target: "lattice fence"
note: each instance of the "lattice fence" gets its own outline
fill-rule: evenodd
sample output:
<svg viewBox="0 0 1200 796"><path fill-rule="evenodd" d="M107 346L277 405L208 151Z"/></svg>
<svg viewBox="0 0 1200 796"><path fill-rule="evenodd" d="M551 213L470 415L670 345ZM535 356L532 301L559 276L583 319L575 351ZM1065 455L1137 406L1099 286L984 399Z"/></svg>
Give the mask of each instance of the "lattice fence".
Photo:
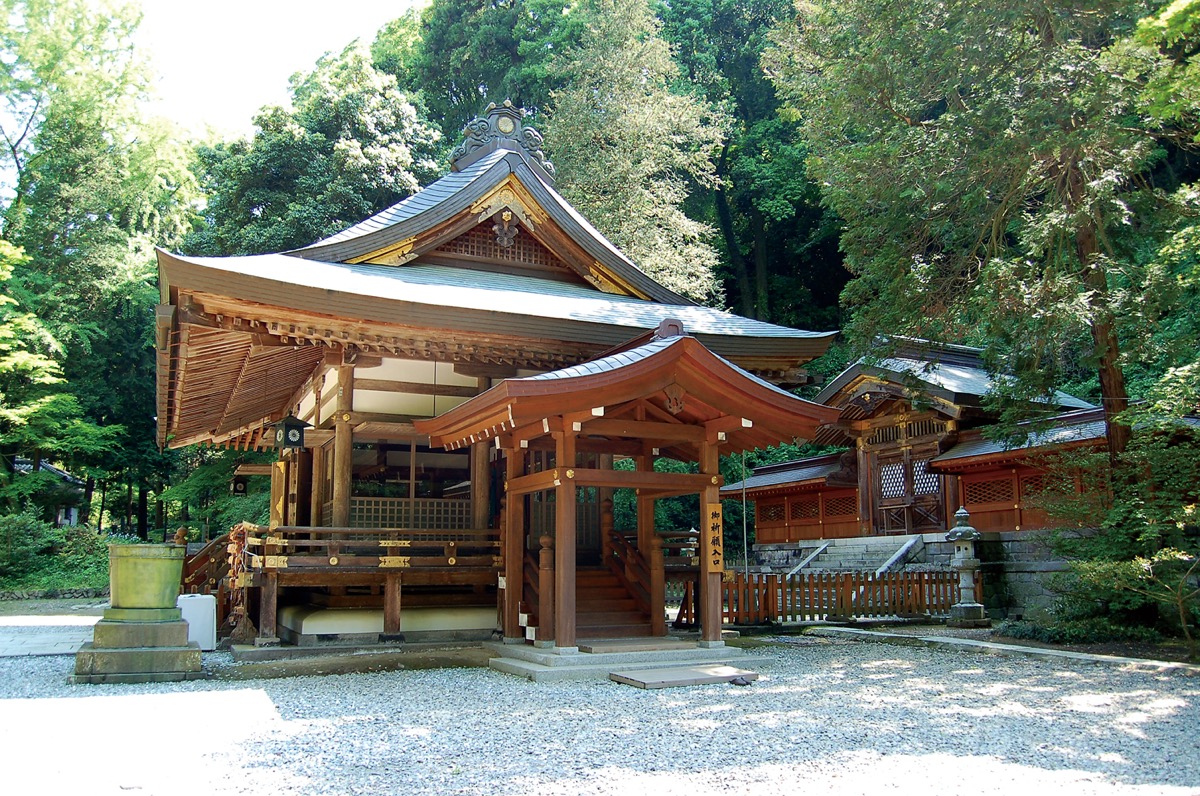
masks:
<svg viewBox="0 0 1200 796"><path fill-rule="evenodd" d="M969 505L996 503L1012 503L1015 498L1012 478L1005 478L982 481L965 482L963 486L965 503Z"/></svg>

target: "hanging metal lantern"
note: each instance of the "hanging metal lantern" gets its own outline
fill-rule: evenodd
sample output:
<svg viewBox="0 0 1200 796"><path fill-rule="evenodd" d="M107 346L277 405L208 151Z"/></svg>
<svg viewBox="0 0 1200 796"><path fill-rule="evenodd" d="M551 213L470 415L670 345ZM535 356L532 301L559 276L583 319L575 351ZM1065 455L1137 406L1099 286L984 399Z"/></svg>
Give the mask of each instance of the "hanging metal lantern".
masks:
<svg viewBox="0 0 1200 796"><path fill-rule="evenodd" d="M287 417L274 424L275 434L275 449L301 449L305 447L304 440L304 430L312 425L301 420L289 413Z"/></svg>

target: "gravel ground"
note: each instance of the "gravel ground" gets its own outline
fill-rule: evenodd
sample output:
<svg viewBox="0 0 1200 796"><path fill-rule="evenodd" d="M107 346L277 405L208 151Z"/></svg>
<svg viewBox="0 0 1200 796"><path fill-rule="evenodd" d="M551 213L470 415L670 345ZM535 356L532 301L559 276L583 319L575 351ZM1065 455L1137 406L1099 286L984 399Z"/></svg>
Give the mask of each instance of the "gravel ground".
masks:
<svg viewBox="0 0 1200 796"><path fill-rule="evenodd" d="M606 682L536 684L484 669L409 670L264 680L227 680L127 686L73 686L65 683L73 662L69 656L0 659L0 768L7 793L170 794L616 794L653 792L656 796L747 793L942 794L1145 794L1200 795L1200 677L1125 671L1115 667L995 657L849 640L797 637L755 651L774 657L751 687L724 685L645 691ZM231 673L227 655L205 655L206 665Z"/></svg>

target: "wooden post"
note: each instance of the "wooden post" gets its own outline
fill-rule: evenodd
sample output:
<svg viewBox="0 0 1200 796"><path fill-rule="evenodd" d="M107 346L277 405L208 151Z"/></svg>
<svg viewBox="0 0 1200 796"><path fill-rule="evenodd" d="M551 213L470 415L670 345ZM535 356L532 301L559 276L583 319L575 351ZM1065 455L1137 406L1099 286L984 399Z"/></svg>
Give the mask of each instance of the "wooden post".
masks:
<svg viewBox="0 0 1200 796"><path fill-rule="evenodd" d="M666 636L665 607L665 571L662 539L656 534L650 538L650 553L648 559L650 570L650 586L651 636Z"/></svg>
<svg viewBox="0 0 1200 796"><path fill-rule="evenodd" d="M327 451L323 445L312 449L311 464L311 473L310 477L311 485L309 521L312 526L322 526L324 521L323 517L325 486L325 464Z"/></svg>
<svg viewBox="0 0 1200 796"><path fill-rule="evenodd" d="M637 513L637 547L644 557L649 550L650 540L655 534L655 500L641 495L638 489L639 494L636 499ZM636 467L639 472L652 472L654 468L654 456L643 455L636 457Z"/></svg>
<svg viewBox="0 0 1200 796"><path fill-rule="evenodd" d="M701 536L700 609L701 643L706 646L721 646L722 614L723 541L723 524L721 515L719 491L719 450L716 444L705 442L700 445L700 470L702 474L710 476L712 481L703 488L700 504L702 513L700 530Z"/></svg>
<svg viewBox="0 0 1200 796"><path fill-rule="evenodd" d="M292 465L294 473L291 479L294 484L293 496L289 496L289 524L300 526L308 526L313 524L311 510L311 497L313 482L313 461L314 457L311 451L301 449L294 451Z"/></svg>
<svg viewBox="0 0 1200 796"><path fill-rule="evenodd" d="M287 523L288 461L281 460L273 463L271 473L271 491L269 511L269 527L273 529Z"/></svg>
<svg viewBox="0 0 1200 796"><path fill-rule="evenodd" d="M278 643L277 628L278 576L275 572L265 572L263 576L263 584L261 589L259 617L259 633L255 645L266 646Z"/></svg>
<svg viewBox="0 0 1200 796"><path fill-rule="evenodd" d="M481 441L473 444L470 451L470 467L472 528L476 530L486 530L489 526L489 485L488 481L490 446L488 441Z"/></svg>
<svg viewBox="0 0 1200 796"><path fill-rule="evenodd" d="M553 644L555 637L555 623L554 590L555 583L553 537L547 534L539 538L540 549L539 554L539 593L538 624L536 642L540 645L549 646Z"/></svg>
<svg viewBox="0 0 1200 796"><path fill-rule="evenodd" d="M343 365L338 368L338 386L334 444L333 499L332 526L337 527L350 527L350 498L352 486L353 464L353 431L351 421L353 398L354 369L352 365Z"/></svg>
<svg viewBox="0 0 1200 796"><path fill-rule="evenodd" d="M555 647L574 648L576 644L576 524L577 492L574 479L574 469L576 461L576 435L571 432L555 433L556 449L556 460L559 477L556 488L555 561Z"/></svg>
<svg viewBox="0 0 1200 796"><path fill-rule="evenodd" d="M614 530L613 502L611 497L613 489L601 489L600 494L600 528L602 551L602 565L607 566L612 559L613 551L612 537Z"/></svg>
<svg viewBox="0 0 1200 796"><path fill-rule="evenodd" d="M503 624L503 635L506 640L515 641L522 637L519 621L520 606L524 590L524 573L526 542L525 497L508 494L505 498L505 520L503 524L503 544L505 567L505 586ZM508 482L524 474L524 454L520 448L507 451L506 464L506 488Z"/></svg>
<svg viewBox="0 0 1200 796"><path fill-rule="evenodd" d="M392 637L386 640L391 640L400 635L401 629L401 575L397 573L393 574L389 573L385 578L384 593L384 637Z"/></svg>

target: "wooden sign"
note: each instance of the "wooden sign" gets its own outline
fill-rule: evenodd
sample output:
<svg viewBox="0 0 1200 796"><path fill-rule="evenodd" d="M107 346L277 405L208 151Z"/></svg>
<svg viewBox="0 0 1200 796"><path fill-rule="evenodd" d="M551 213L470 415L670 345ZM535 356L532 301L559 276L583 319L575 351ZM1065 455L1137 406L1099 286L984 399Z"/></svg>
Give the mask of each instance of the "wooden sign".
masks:
<svg viewBox="0 0 1200 796"><path fill-rule="evenodd" d="M703 518L703 527L701 531L702 547L702 563L703 571L710 573L718 573L723 571L723 519L721 502L705 504Z"/></svg>

